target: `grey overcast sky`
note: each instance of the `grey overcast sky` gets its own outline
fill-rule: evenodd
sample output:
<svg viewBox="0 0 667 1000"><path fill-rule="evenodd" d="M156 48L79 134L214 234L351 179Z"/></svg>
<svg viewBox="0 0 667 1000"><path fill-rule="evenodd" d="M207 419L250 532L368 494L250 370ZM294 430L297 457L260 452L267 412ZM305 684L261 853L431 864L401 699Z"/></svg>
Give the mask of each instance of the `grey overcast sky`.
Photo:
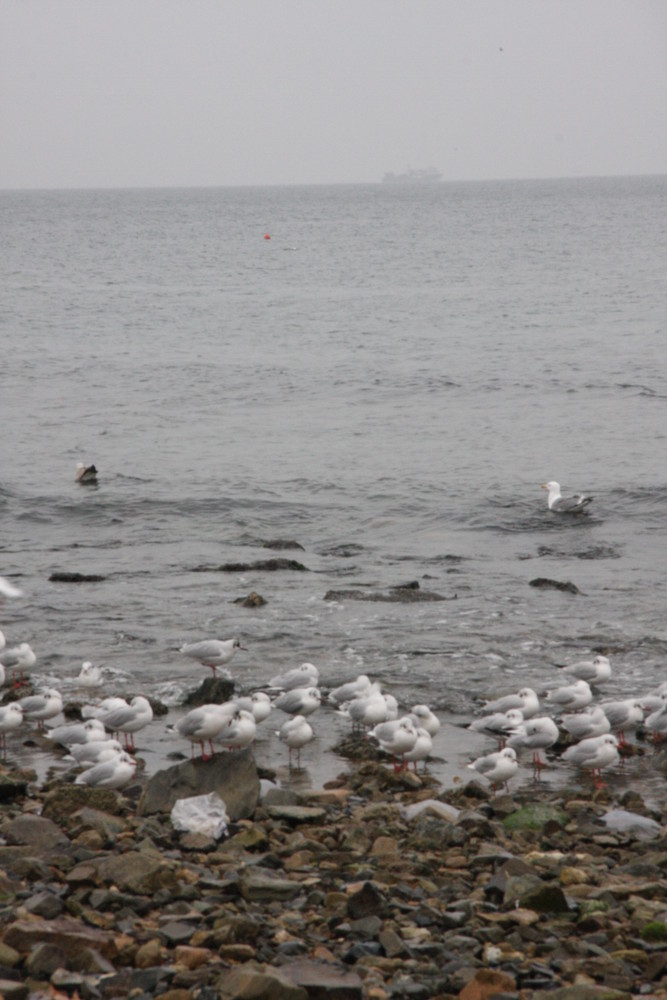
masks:
<svg viewBox="0 0 667 1000"><path fill-rule="evenodd" d="M0 188L240 185L375 182L387 171L436 166L447 180L667 173L667 0L2 0L0 7Z"/></svg>

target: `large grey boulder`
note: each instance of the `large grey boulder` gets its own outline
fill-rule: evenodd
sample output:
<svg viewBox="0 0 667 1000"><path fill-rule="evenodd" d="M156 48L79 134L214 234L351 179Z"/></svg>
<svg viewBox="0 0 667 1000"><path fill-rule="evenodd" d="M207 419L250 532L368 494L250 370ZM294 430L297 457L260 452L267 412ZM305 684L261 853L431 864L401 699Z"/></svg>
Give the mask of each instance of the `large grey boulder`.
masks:
<svg viewBox="0 0 667 1000"><path fill-rule="evenodd" d="M138 806L139 816L160 813L170 813L175 802L179 799L216 792L225 804L229 818L233 821L252 816L259 801L260 783L252 751L247 750L220 752L207 761L199 757L158 772L149 779Z"/></svg>

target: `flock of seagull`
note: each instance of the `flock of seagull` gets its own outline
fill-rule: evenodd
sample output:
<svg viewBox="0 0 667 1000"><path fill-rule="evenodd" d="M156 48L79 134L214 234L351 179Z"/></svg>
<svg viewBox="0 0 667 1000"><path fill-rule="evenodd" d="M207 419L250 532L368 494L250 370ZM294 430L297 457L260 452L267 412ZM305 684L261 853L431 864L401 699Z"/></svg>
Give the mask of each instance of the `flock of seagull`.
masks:
<svg viewBox="0 0 667 1000"><path fill-rule="evenodd" d="M657 743L667 738L667 681L644 696L594 702L598 688L611 679L612 671L609 659L601 654L592 659L575 662L561 669L573 680L569 683L547 690L541 700L530 686L486 703L482 715L471 722L468 729L497 738L499 750L479 759L470 766L486 776L492 784L506 783L518 770L517 751L532 750L532 770L538 774L545 764L539 753L564 741L570 743L561 755L563 761L589 771L596 784L601 784L601 771L619 763L621 749L628 744L628 736L642 726Z"/></svg>
<svg viewBox="0 0 667 1000"><path fill-rule="evenodd" d="M532 751L532 766L535 777L546 766L540 755L564 740L570 744L559 756L564 762L589 771L599 785L602 770L617 764L628 735L642 725L656 743L667 738L667 681L643 697L593 702L599 689L612 678L610 659L599 655L563 667L570 682L537 695L530 686L487 702L467 729L498 741L498 749L474 760L467 766L486 778L493 789L505 785L518 771L520 753ZM365 674L326 692L321 687L318 667L308 662L270 679L266 689L219 704L207 704L185 713L169 731L190 743L191 757L198 746L202 759L208 760L218 750L246 749L255 740L258 726L275 710L289 717L275 733L288 749L290 768L295 753L299 768L301 750L315 737L310 718L324 703L347 719L354 731L392 759L396 770L428 761L441 721L426 704L417 704L401 715L396 699ZM48 740L65 748L76 766L84 768L75 779L78 784L121 788L133 778L136 768L134 736L153 721L153 710L147 697L93 699L81 708L82 721L47 727L63 710L63 696L55 688L47 688L0 706L0 750L6 758L8 734L18 731L25 722L34 722ZM210 639L181 646L180 653L213 671L226 667L243 646L237 637L224 640ZM6 683L9 671L17 689L38 660L27 641L8 648L0 630L0 688ZM557 481L542 484L548 492L548 508L556 514L581 514L594 498L583 494L563 497ZM102 668L85 661L76 679L76 687L96 693L103 683ZM0 576L0 601L21 596L21 590ZM97 469L78 464L75 479L80 482L96 482Z"/></svg>

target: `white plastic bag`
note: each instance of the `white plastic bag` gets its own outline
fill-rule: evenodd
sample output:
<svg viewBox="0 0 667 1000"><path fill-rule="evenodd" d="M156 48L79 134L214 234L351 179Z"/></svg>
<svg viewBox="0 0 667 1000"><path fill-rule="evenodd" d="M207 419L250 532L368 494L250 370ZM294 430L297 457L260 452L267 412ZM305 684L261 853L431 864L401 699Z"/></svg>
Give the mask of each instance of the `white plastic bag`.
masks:
<svg viewBox="0 0 667 1000"><path fill-rule="evenodd" d="M216 792L177 800L171 811L171 819L174 829L188 832L201 833L217 840L227 833L229 819L225 804Z"/></svg>

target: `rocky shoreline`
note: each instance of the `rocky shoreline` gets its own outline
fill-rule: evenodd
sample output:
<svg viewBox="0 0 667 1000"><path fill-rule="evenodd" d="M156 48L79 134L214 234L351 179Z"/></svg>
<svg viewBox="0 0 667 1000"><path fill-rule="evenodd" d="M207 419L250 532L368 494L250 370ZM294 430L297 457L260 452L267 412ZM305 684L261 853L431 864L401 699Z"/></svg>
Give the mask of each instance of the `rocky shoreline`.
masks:
<svg viewBox="0 0 667 1000"><path fill-rule="evenodd" d="M250 750L235 755L217 754L211 762L185 762L120 791L78 786L58 778L38 788L30 776L7 768L0 776L0 995L7 1000L63 997L204 1000L250 997L269 1000L423 998L549 997L555 1000L642 996L667 997L667 805L647 807L638 791L625 791L618 800L608 787L593 792L585 783L556 790L540 786L495 794L475 780L445 795L428 774L396 773L379 760L361 760L325 788L300 795L271 784L268 772L258 772ZM235 793L227 836L217 840L203 834L174 830L169 812L175 796L222 787L231 773ZM656 753L653 765L665 772L665 754Z"/></svg>

